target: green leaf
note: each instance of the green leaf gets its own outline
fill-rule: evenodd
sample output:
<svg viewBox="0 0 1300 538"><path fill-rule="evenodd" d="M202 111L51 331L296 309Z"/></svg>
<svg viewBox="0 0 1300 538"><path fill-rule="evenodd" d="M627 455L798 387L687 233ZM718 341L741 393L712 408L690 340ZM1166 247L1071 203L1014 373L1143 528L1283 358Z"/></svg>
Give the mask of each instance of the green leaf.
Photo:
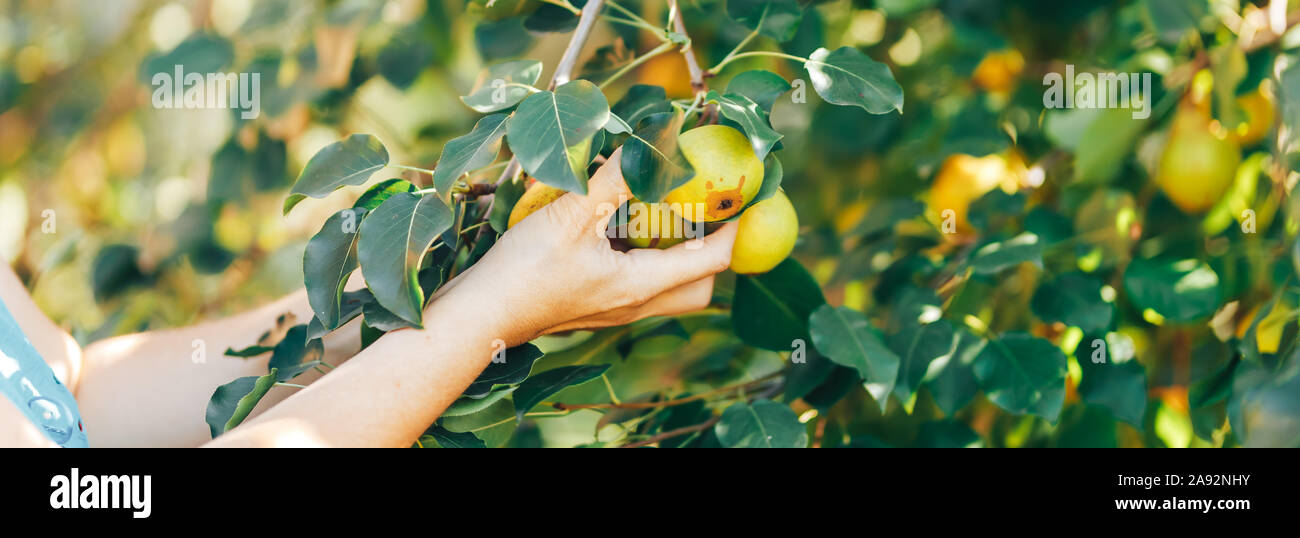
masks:
<svg viewBox="0 0 1300 538"><path fill-rule="evenodd" d="M151 55L144 61L140 75L142 84L150 84L155 74L164 73L174 76L175 70L179 70L183 73L214 73L224 71L234 58L234 48L231 42L225 38L208 32L196 32L166 53ZM173 96L178 99L184 96Z"/></svg>
<svg viewBox="0 0 1300 538"><path fill-rule="evenodd" d="M1000 407L1012 413L1038 415L1053 423L1058 418L1064 401L1065 391L1066 358L1062 352L1050 342L1025 333L1006 333L1001 338L993 339L976 358L974 365L975 374L988 398Z"/></svg>
<svg viewBox="0 0 1300 538"><path fill-rule="evenodd" d="M970 264L975 274L990 275L1026 262L1030 262L1041 267L1042 263L1042 244L1037 236L1027 231L1008 240L986 244L974 252L971 258Z"/></svg>
<svg viewBox="0 0 1300 538"><path fill-rule="evenodd" d="M350 208L339 211L329 218L308 242L304 252L303 261L304 280L310 304L316 317L327 331L341 326L341 310L343 290L350 275L357 267L357 231L368 210L361 208Z"/></svg>
<svg viewBox="0 0 1300 538"><path fill-rule="evenodd" d="M749 29L758 30L760 34L784 42L793 38L803 16L803 8L797 0L726 0L727 15Z"/></svg>
<svg viewBox="0 0 1300 538"><path fill-rule="evenodd" d="M1232 394L1228 402L1228 414L1232 430L1246 447L1300 447L1300 352L1292 353L1277 371L1252 362L1240 362L1234 375Z"/></svg>
<svg viewBox="0 0 1300 538"><path fill-rule="evenodd" d="M922 383L930 366L934 361L949 358L956 348L957 338L951 323L941 319L932 323L919 324L915 322L903 326L899 332L892 334L887 338L888 346L900 359L897 382L892 390L910 414L912 398Z"/></svg>
<svg viewBox="0 0 1300 538"><path fill-rule="evenodd" d="M736 122L745 133L759 159L764 159L783 136L770 127L766 113L753 101L743 95L731 94L724 96L711 90L704 99L717 103L722 116Z"/></svg>
<svg viewBox="0 0 1300 538"><path fill-rule="evenodd" d="M306 197L323 198L339 188L349 185L358 185L367 181L373 173L387 166L389 162L389 152L378 139L370 135L354 134L344 140L331 144L318 152L307 164L297 179L284 203L283 213L287 214L294 206Z"/></svg>
<svg viewBox="0 0 1300 538"><path fill-rule="evenodd" d="M426 435L420 438L420 445L424 448L486 448L484 441L480 439L472 433L468 432L453 432L441 426L436 426L430 429ZM430 441L434 444L426 444L426 441Z"/></svg>
<svg viewBox="0 0 1300 538"><path fill-rule="evenodd" d="M228 348L224 355L243 358L249 358L261 355L274 350L273 346L254 345L241 349L237 350L233 348Z"/></svg>
<svg viewBox="0 0 1300 538"><path fill-rule="evenodd" d="M491 113L511 107L523 100L532 93L527 87L515 86L514 84L529 86L535 84L541 75L542 62L533 60L516 60L501 63L490 66L481 71L469 94L461 97L462 102L479 113Z"/></svg>
<svg viewBox="0 0 1300 538"><path fill-rule="evenodd" d="M579 17L568 10L555 4L547 3L541 5L524 19L524 26L529 32L540 33L567 33L573 31L578 25ZM571 5L581 8L585 3L581 0L572 0Z"/></svg>
<svg viewBox="0 0 1300 538"><path fill-rule="evenodd" d="M803 397L811 392L826 381L837 367L834 362L816 352L815 348L805 348L805 363L792 363L787 370L783 390L783 400L787 403Z"/></svg>
<svg viewBox="0 0 1300 538"><path fill-rule="evenodd" d="M486 395L480 398L462 397L457 400L442 413L441 417L450 417L468 415L481 411L513 393L517 387L511 386L505 386L491 391Z"/></svg>
<svg viewBox="0 0 1300 538"><path fill-rule="evenodd" d="M788 258L768 273L756 275L737 275L731 317L735 334L748 345L774 351L790 351L795 340L810 341L808 330L808 316L818 307L826 302L821 290L811 275L794 258Z"/></svg>
<svg viewBox="0 0 1300 538"><path fill-rule="evenodd" d="M549 397L568 387L582 384L598 377L612 366L607 365L566 366L544 371L526 379L518 387L514 394L514 401L517 419L521 420L526 412Z"/></svg>
<svg viewBox="0 0 1300 538"><path fill-rule="evenodd" d="M382 307L419 327L424 296L417 279L417 273L424 254L438 236L452 225L452 213L435 194L421 196L410 193L399 193L392 196L372 212L360 225L357 249L358 259L368 287Z"/></svg>
<svg viewBox="0 0 1300 538"><path fill-rule="evenodd" d="M482 398L488 396L496 385L510 385L519 383L527 378L535 361L543 356L542 350L531 344L524 344L506 350L502 362L492 362L465 391L462 395L472 398Z"/></svg>
<svg viewBox="0 0 1300 538"><path fill-rule="evenodd" d="M963 327L955 327L955 351L949 356L936 359L931 364L924 381L937 405L948 416L952 416L965 407L974 397L980 388L974 374L973 364L988 342Z"/></svg>
<svg viewBox="0 0 1300 538"><path fill-rule="evenodd" d="M980 448L984 446L983 439L967 425L953 420L940 420L921 424L915 443L916 447L939 448Z"/></svg>
<svg viewBox="0 0 1300 538"><path fill-rule="evenodd" d="M809 442L805 426L798 421L798 417L790 407L770 400L761 399L749 404L739 402L727 408L713 429L723 447L734 448L805 448Z"/></svg>
<svg viewBox="0 0 1300 538"><path fill-rule="evenodd" d="M289 330L284 337L275 347L268 364L269 371L279 372L275 381L286 381L320 363L324 353L323 342L319 338L307 340L306 336L308 325L296 325Z"/></svg>
<svg viewBox="0 0 1300 538"><path fill-rule="evenodd" d="M1096 333L1109 330L1115 311L1113 300L1114 291L1110 292L1111 299L1106 299L1102 282L1095 278L1082 273L1067 273L1041 285L1034 293L1031 303L1032 312L1045 322L1061 322L1068 326L1079 327L1084 333Z"/></svg>
<svg viewBox="0 0 1300 538"><path fill-rule="evenodd" d="M500 152L501 142L506 133L509 116L505 114L493 114L480 119L468 134L452 139L446 143L435 168L433 176L433 184L438 193L447 194L455 182L464 174L491 164Z"/></svg>
<svg viewBox="0 0 1300 538"><path fill-rule="evenodd" d="M276 382L277 371L273 370L264 376L254 376L242 377L221 386L215 390L208 404L205 419L214 438L237 426L248 416L259 401Z"/></svg>
<svg viewBox="0 0 1300 538"><path fill-rule="evenodd" d="M1141 364L1133 358L1134 350L1132 340L1120 333L1109 333L1103 338L1095 335L1085 336L1076 349L1075 356L1083 375L1078 387L1079 396L1085 401L1109 409L1115 417L1141 429L1147 404L1147 383L1145 370Z"/></svg>
<svg viewBox="0 0 1300 538"><path fill-rule="evenodd" d="M865 218L861 220L853 230L852 235L859 236L869 236L892 229L897 222L915 218L923 214L925 209L925 203L910 198L892 197L879 200L873 203Z"/></svg>
<svg viewBox="0 0 1300 538"><path fill-rule="evenodd" d="M405 180L398 178L392 178L378 183L367 189L357 200L352 207L357 208L362 208L368 211L372 211L394 194L403 192L408 193L414 192L418 190L416 186Z"/></svg>
<svg viewBox="0 0 1300 538"><path fill-rule="evenodd" d="M679 149L678 134L682 124L682 116L673 112L650 114L640 122L623 146L620 161L620 166L625 180L633 195L645 202L659 202L673 189L689 181L694 176L694 170Z"/></svg>
<svg viewBox="0 0 1300 538"><path fill-rule="evenodd" d="M810 75L813 88L825 100L836 105L858 106L873 114L884 114L895 110L902 111L904 102L903 91L886 65L864 55L855 48L846 46L832 51L822 47L813 52L805 63Z"/></svg>
<svg viewBox="0 0 1300 538"><path fill-rule="evenodd" d="M1204 15L1204 4L1197 6L1195 2L1189 2L1182 0L1145 0L1146 12L1148 19L1162 42L1172 45L1177 43L1188 33L1197 27L1199 18Z"/></svg>
<svg viewBox="0 0 1300 538"><path fill-rule="evenodd" d="M883 412L888 394L893 390L899 375L901 359L883 343L879 332L861 312L844 307L834 307L830 305L823 305L811 314L809 321L813 344L819 352L838 364L855 369L875 397Z"/></svg>
<svg viewBox="0 0 1300 538"><path fill-rule="evenodd" d="M1079 140L1075 156L1076 182L1090 184L1108 183L1119 176L1128 160L1128 155L1133 152L1139 136L1146 130L1149 120L1133 118L1133 109L1121 108L1097 110L1092 121L1087 126ZM1149 100L1153 96L1144 96Z"/></svg>
<svg viewBox="0 0 1300 538"><path fill-rule="evenodd" d="M791 84L779 75L768 70L756 69L743 72L735 76L728 82L724 94L740 95L759 105L764 111L770 114L777 99L792 88Z"/></svg>
<svg viewBox="0 0 1300 538"><path fill-rule="evenodd" d="M607 123L609 116L609 108L605 97L595 85L585 80L575 80L561 86L554 91L544 91L531 95L520 104L508 126L507 135L509 145L525 172L542 182L572 192L586 195L586 165L588 161L589 139Z"/></svg>
<svg viewBox="0 0 1300 538"><path fill-rule="evenodd" d="M496 447L504 445L518 426L513 409L512 403L507 399L502 399L483 410L472 414L452 417L443 417L439 422L441 426L449 431L459 433L471 433L483 441L486 447Z"/></svg>
<svg viewBox="0 0 1300 538"><path fill-rule="evenodd" d="M1151 309L1170 321L1179 322L1190 322L1209 316L1217 310L1220 304L1219 278L1214 270L1206 264L1194 259L1171 260L1167 259L1147 259L1137 258L1130 262L1124 274L1124 286L1130 300L1138 309Z"/></svg>
<svg viewBox="0 0 1300 538"><path fill-rule="evenodd" d="M494 194L494 201L491 214L489 218L491 227L498 233L504 233L507 228L509 216L514 206L522 196L526 189L523 181L513 181L507 180L498 186Z"/></svg>
<svg viewBox="0 0 1300 538"><path fill-rule="evenodd" d="M611 109L612 116L616 116L631 127L639 124L641 120L653 114L668 112L673 110L663 87L654 85L637 84L628 89L627 93Z"/></svg>
<svg viewBox="0 0 1300 538"><path fill-rule="evenodd" d="M343 293L339 319L339 327L361 315L365 306L374 303L374 298L368 289L363 288L353 291ZM313 316L307 326L308 327L306 336L308 340L320 338L334 330L325 328L318 317Z"/></svg>
<svg viewBox="0 0 1300 538"><path fill-rule="evenodd" d="M139 251L136 247L128 245L112 244L100 249L94 260L91 278L93 294L96 300L108 299L133 286L147 284L150 280L138 263Z"/></svg>

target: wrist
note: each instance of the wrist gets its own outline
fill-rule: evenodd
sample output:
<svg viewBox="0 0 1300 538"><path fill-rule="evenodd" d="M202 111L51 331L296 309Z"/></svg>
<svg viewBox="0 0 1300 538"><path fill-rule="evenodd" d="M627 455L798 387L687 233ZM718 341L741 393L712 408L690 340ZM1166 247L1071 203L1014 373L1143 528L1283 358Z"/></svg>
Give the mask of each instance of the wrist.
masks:
<svg viewBox="0 0 1300 538"><path fill-rule="evenodd" d="M476 267L472 267L443 286L429 303L424 314L424 324L427 331L437 325L457 328L458 336L482 341L474 344L490 350L499 347L502 341L508 346L515 346L531 340L541 329L526 321L527 316L517 315L520 309L512 305L521 295L512 291L510 278L503 282L483 280L494 272L475 271ZM444 320L456 320L454 324Z"/></svg>

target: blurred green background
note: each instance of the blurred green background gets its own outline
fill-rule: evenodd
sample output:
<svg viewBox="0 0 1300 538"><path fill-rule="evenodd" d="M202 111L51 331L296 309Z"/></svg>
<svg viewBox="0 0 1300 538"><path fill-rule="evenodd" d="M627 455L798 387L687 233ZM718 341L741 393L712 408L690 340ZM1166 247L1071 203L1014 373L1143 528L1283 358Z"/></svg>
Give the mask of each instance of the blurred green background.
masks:
<svg viewBox="0 0 1300 538"><path fill-rule="evenodd" d="M1300 35L1293 31L1239 57L1229 51L1269 3L1227 1L841 0L807 3L796 35L782 44L760 37L757 46L805 56L818 47L855 46L889 65L906 92L905 113L874 116L854 107L831 107L807 90L805 103L781 98L771 116L783 139L784 186L799 211L802 235L795 254L822 286L830 303L871 312L901 286L937 283L962 249L1013 229L1031 229L1059 246L1044 260L1049 269L1086 271L1105 284L1118 312L1105 337L1128 347L1142 368L1114 384L1079 392L1082 368L1073 357L1061 422L1003 412L982 396L948 414L927 390L906 408L892 399L883 415L866 391L825 377L813 395L792 403L819 445L1044 446L1231 446L1239 444L1226 420L1240 345L1261 304L1281 304L1269 364L1279 364L1296 341L1294 263L1296 155L1293 135L1300 78L1293 66ZM84 343L126 332L179 326L249 308L302 287L302 247L327 216L350 205L366 186L348 187L281 217L280 206L292 180L317 150L354 132L380 137L397 162L431 168L445 142L468 131L479 116L459 101L486 64L521 57L543 60L545 81L567 42L574 19L551 5L529 0L342 0L0 1L0 252L26 282L43 310ZM1222 206L1206 212L1183 212L1152 182L1176 104L1202 67L1213 82L1202 84L1219 126L1241 135L1242 170ZM685 321L691 336L650 335L612 359L640 363L621 390L709 386L774 371L788 355L743 347L707 313ZM1084 336L1078 328L1032 316L1030 303L1044 270L1026 265L998 278L974 278L942 293L954 322L972 316L995 331L1027 330L1072 354ZM1175 324L1125 298L1121 276L1131 260L1158 255L1200 259L1214 269L1217 294L1209 314ZM1146 122L1102 111L1044 110L1042 77L1069 64L1085 70L1153 72L1154 115ZM246 121L233 109L159 110L150 106L151 76L179 63L190 72L261 72L261 117ZM712 66L750 32L726 16L724 2L682 4L699 63ZM625 26L601 23L584 51L582 72L593 78L656 44ZM602 416L587 412L551 421L531 421L500 443L566 445L592 442ZM670 98L691 97L682 57L667 53L607 90L611 103L632 83L664 85ZM730 66L708 84L719 89L745 68L768 68L789 80L809 78L798 62L751 57ZM1267 400L1282 445L1295 425L1300 396L1271 396ZM609 332L541 341L544 350L577 353ZM954 242L934 232L948 206L961 210L961 238ZM663 20L666 2L620 2L650 20ZM1243 235L1237 225L1243 207L1256 212L1259 234ZM371 180L402 177L422 185L429 179L390 168ZM1291 390L1294 377L1280 377L1257 386Z"/></svg>

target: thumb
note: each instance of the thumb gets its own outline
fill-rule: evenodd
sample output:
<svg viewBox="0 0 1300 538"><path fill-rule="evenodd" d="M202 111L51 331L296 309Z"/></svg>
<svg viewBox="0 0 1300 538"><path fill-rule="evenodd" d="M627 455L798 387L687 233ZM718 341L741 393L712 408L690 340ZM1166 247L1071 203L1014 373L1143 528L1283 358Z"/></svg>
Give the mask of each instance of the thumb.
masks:
<svg viewBox="0 0 1300 538"><path fill-rule="evenodd" d="M626 183L621 171L621 146L599 167L588 183L588 194L583 198L585 207L594 215L601 206L612 206L616 208L633 197Z"/></svg>

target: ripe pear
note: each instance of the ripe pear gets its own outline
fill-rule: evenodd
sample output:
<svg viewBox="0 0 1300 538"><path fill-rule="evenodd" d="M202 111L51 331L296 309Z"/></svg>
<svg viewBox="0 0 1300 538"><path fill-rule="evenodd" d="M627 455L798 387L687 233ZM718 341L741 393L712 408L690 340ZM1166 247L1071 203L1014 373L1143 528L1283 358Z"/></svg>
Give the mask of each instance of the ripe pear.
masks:
<svg viewBox="0 0 1300 538"><path fill-rule="evenodd" d="M628 205L627 243L634 248L657 248L664 249L684 241L685 237L691 230L691 225L685 222L665 203L647 203L635 200Z"/></svg>
<svg viewBox="0 0 1300 538"><path fill-rule="evenodd" d="M1237 104L1242 113L1240 122L1231 134L1241 146L1246 147L1252 146L1264 140L1271 132L1276 119L1276 98L1262 87L1237 99Z"/></svg>
<svg viewBox="0 0 1300 538"><path fill-rule="evenodd" d="M1010 50L990 52L980 61L972 75L972 81L977 85L991 92L1008 93L1014 90L1017 81L1025 66L1025 60L1018 50L1010 49Z"/></svg>
<svg viewBox="0 0 1300 538"><path fill-rule="evenodd" d="M1241 157L1239 145L1225 133L1216 133L1211 127L1208 112L1201 106L1183 104L1177 111L1171 127L1168 141L1158 164L1155 181L1168 198L1185 213L1198 214L1212 207L1225 193L1233 183Z"/></svg>
<svg viewBox="0 0 1300 538"><path fill-rule="evenodd" d="M951 209L958 235L967 235L973 230L966 216L971 203L996 188L1009 192L1015 192L1028 170L1017 152L1011 151L1005 154L994 154L980 157L964 154L956 154L949 157L942 164L930 189L928 200L931 211L941 219L946 218L944 212Z"/></svg>
<svg viewBox="0 0 1300 538"><path fill-rule="evenodd" d="M1287 324L1290 320L1287 313L1291 309L1286 303L1279 303L1262 319L1256 329L1256 344L1259 351L1263 353L1277 353ZM1237 339L1244 339L1251 325L1258 314L1261 306L1256 306L1239 321L1236 332Z"/></svg>
<svg viewBox="0 0 1300 538"><path fill-rule="evenodd" d="M528 188L516 203L509 216L507 227L512 227L529 215L547 205L567 192L538 181Z"/></svg>
<svg viewBox="0 0 1300 538"><path fill-rule="evenodd" d="M742 274L755 274L767 272L785 260L792 251L797 238L798 222L796 213L790 201L782 191L778 190L772 197L755 204L742 214L738 222L739 227L733 248L730 267L734 272Z"/></svg>
<svg viewBox="0 0 1300 538"><path fill-rule="evenodd" d="M664 200L682 217L695 222L714 222L724 220L736 214L756 196L763 181L764 167L746 137L734 128L720 125L706 125L679 134L679 146L683 154L695 171L695 177L668 193Z"/></svg>

